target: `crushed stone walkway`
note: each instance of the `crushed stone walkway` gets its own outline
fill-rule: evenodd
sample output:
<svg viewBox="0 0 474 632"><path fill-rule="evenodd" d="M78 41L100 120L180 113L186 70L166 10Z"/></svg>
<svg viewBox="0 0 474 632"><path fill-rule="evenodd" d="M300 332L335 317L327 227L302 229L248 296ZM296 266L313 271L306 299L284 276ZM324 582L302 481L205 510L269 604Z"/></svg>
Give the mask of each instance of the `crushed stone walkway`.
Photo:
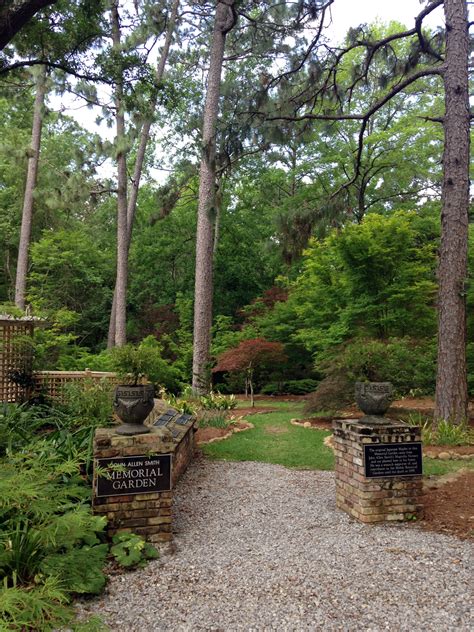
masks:
<svg viewBox="0 0 474 632"><path fill-rule="evenodd" d="M351 631L437 631L463 632L474 629L473 588L473 543L422 531L414 525L361 525L336 508L333 472L291 470L280 466L253 462L236 463L199 460L193 463L175 490L174 550L140 570L111 578L105 593L95 600L79 602L78 607L81 616L98 613L113 631L132 632L213 630L220 631L298 630Z"/></svg>

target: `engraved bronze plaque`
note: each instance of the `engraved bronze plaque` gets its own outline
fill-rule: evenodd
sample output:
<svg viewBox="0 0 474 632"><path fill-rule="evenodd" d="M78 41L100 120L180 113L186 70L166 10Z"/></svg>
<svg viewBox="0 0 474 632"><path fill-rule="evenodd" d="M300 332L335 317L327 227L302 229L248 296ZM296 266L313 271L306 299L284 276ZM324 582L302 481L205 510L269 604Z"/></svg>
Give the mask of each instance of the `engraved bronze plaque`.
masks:
<svg viewBox="0 0 474 632"><path fill-rule="evenodd" d="M140 494L162 492L171 490L171 476L172 454L161 454L156 456L141 455L136 456L96 459L96 467L105 470L104 475L96 478L96 497Z"/></svg>
<svg viewBox="0 0 474 632"><path fill-rule="evenodd" d="M422 444L419 442L410 442L408 443L370 444L364 444L364 466L366 478L413 476L422 474Z"/></svg>

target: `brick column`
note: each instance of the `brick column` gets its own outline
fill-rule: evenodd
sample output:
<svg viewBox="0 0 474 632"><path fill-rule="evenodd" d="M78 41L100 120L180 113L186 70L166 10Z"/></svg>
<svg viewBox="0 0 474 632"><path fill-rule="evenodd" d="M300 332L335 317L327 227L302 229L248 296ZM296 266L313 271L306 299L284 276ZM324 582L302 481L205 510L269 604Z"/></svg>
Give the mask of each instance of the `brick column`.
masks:
<svg viewBox="0 0 474 632"><path fill-rule="evenodd" d="M393 475L389 473L391 468L396 472L413 471L414 452L421 449L421 436L420 429L395 421L387 419L375 425L363 420L337 420L333 422L336 483L336 505L363 523L373 523L386 521L407 520L423 517L423 506L421 500L423 489L422 474ZM380 464L375 460L371 463L366 463L364 446L390 446L381 450ZM385 475L375 476L378 466Z"/></svg>
<svg viewBox="0 0 474 632"><path fill-rule="evenodd" d="M127 463L133 463L132 457L142 458L144 464L155 463L159 456L171 454L173 459L176 447L172 434L165 428L152 427L149 434L129 436L117 435L114 428L100 428L96 430L94 442L94 469L93 506L94 513L107 516L108 522L107 532L109 536L119 533L133 532L144 537L151 542L164 542L172 539L172 491L144 491L156 481L157 470L155 466L136 472L141 481L141 490L137 491L138 484L130 475L125 473L125 468L114 475L120 479L116 487L121 488L121 494L98 497L98 488L97 459L114 459L114 463L120 464L120 457L128 459ZM127 485L132 484L136 489L127 489ZM152 478L146 478L151 473Z"/></svg>

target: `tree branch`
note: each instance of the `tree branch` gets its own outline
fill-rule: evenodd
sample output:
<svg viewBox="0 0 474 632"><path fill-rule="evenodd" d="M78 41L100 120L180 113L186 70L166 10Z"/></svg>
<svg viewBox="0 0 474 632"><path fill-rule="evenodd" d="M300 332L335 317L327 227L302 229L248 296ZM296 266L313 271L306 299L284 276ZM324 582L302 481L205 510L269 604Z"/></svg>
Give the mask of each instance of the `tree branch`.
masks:
<svg viewBox="0 0 474 632"><path fill-rule="evenodd" d="M61 70L68 74L72 75L79 79L83 79L96 82L100 82L108 84L112 84L112 81L107 79L102 76L89 74L80 72L71 67L66 64L48 61L48 60L35 59L33 60L29 60L19 61L9 65L0 68L0 76L4 75L16 69L38 65L47 66L45 67Z"/></svg>
<svg viewBox="0 0 474 632"><path fill-rule="evenodd" d="M57 0L17 0L16 2L2 3L3 5L8 4L0 9L0 50L2 50L25 24L28 23L35 14L46 7L56 3Z"/></svg>

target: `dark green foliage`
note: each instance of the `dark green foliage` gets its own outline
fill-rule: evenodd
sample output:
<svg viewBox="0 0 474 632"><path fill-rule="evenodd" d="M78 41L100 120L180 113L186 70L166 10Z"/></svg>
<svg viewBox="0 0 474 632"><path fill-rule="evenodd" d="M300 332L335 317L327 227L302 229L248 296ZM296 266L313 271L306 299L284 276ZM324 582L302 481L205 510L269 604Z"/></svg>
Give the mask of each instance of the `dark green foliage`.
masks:
<svg viewBox="0 0 474 632"><path fill-rule="evenodd" d="M0 405L0 457L4 455L7 450L14 451L30 442L34 434L46 425L45 419L40 408L36 407L32 408L26 405L8 404L4 403Z"/></svg>
<svg viewBox="0 0 474 632"><path fill-rule="evenodd" d="M106 583L106 578L102 570L109 550L107 543L90 546L84 545L60 551L55 554L48 555L40 566L41 572L47 575L60 577L62 581L62 587L69 592L81 594L99 594L103 589Z"/></svg>
<svg viewBox="0 0 474 632"><path fill-rule="evenodd" d="M65 353L74 341L79 339L82 345L94 346L102 340L107 326L108 305L111 300L111 275L110 254L94 241L92 235L82 227L75 230L59 230L54 233L46 232L39 241L32 245L31 252L32 269L29 278L30 289L28 298L37 312L43 314L52 327L51 340L47 336L49 331L39 331L37 335L41 343L46 346L42 353L49 365L44 368L57 368L61 353ZM63 341L57 339L58 334L68 334L68 338Z"/></svg>
<svg viewBox="0 0 474 632"><path fill-rule="evenodd" d="M120 379L127 383L137 384L141 378L146 378L151 382L171 390L176 388L178 380L177 370L162 356L162 347L153 336L148 336L138 345L127 344L121 347L117 347L111 350L111 363L112 369L118 373Z"/></svg>
<svg viewBox="0 0 474 632"><path fill-rule="evenodd" d="M6 587L20 587L35 583L42 583L48 578L59 579L64 602L70 592L98 593L106 581L101 571L109 548L97 539L105 525L105 518L92 516L89 508L84 502L90 493L79 473L79 464L77 460L62 461L56 450L44 442L37 441L20 453L10 455L10 459L0 462L0 575Z"/></svg>
<svg viewBox="0 0 474 632"><path fill-rule="evenodd" d="M112 410L113 388L108 380L98 381L90 379L85 379L78 382L69 384L64 387L63 399L64 403L57 406L70 418L74 420L75 424L82 427L92 424L103 427L109 425L112 420Z"/></svg>
<svg viewBox="0 0 474 632"><path fill-rule="evenodd" d="M335 371L331 373L320 382L315 392L308 396L306 402L304 409L305 413L315 413L323 411L328 411L332 412L340 410L353 403L354 399L354 382L347 377L347 371Z"/></svg>
<svg viewBox="0 0 474 632"><path fill-rule="evenodd" d="M112 424L112 388L109 382L86 381L75 384L71 384L66 387L61 402L51 402L47 405L15 404L4 404L0 406L0 457L7 451L14 452L26 447L35 442L41 447L42 454L49 454L53 459L56 452L56 459L80 459L89 472L92 460L92 445L95 428Z"/></svg>
<svg viewBox="0 0 474 632"><path fill-rule="evenodd" d="M327 373L331 373L335 371L345 371L352 382L359 381L389 381L393 383L397 396L407 396L410 391L416 389L419 394L424 395L432 393L434 389L436 374L436 347L434 339L417 340L412 338L391 338L386 341L360 338L350 341L341 347L332 357L328 364L322 362L320 368Z"/></svg>
<svg viewBox="0 0 474 632"><path fill-rule="evenodd" d="M295 283L290 301L299 319L299 331L294 337L315 353L327 350L357 336L385 339L389 337L431 337L435 334L436 316L434 306L436 291L435 273L437 241L437 221L413 212L398 212L389 217L371 214L359 225L349 225L341 231L334 231L324 242L314 242L306 255L303 272Z"/></svg>
<svg viewBox="0 0 474 632"><path fill-rule="evenodd" d="M307 379L285 381L278 383L271 383L264 385L260 392L267 395L278 395L285 394L302 395L314 391L317 385L317 381L312 379L307 378Z"/></svg>

